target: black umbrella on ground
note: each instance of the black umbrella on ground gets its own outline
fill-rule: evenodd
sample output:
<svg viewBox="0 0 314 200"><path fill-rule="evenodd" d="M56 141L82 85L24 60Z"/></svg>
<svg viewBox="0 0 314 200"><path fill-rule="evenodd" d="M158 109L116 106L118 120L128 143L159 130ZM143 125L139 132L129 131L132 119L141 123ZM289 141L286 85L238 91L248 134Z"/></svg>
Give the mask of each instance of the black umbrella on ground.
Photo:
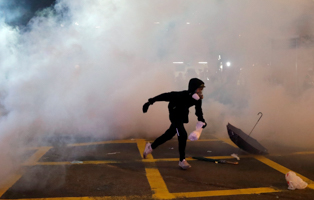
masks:
<svg viewBox="0 0 314 200"><path fill-rule="evenodd" d="M268 154L268 150L264 147L258 142L254 138L250 137L250 135L258 122L261 118L263 114L260 112L259 111L258 115L261 114L261 117L260 117L255 125L249 135L245 134L242 130L237 128L229 123L228 124L227 126L228 134L231 140L241 149L249 153L254 154Z"/></svg>

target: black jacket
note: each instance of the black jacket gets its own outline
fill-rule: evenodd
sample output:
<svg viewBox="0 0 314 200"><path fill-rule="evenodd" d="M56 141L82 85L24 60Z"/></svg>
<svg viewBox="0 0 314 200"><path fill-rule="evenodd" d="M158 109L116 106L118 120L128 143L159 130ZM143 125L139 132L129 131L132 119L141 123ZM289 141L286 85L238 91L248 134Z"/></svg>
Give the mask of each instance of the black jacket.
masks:
<svg viewBox="0 0 314 200"><path fill-rule="evenodd" d="M164 101L169 102L168 107L170 120L173 124L175 122L188 123L188 119L189 109L191 106L195 105L195 109L196 111L195 113L198 118L198 121L206 122L205 121L203 117L202 106L202 100L196 100L192 98L193 93L186 90L184 91L175 91L161 94L153 98L149 99L150 104L152 104L157 101Z"/></svg>

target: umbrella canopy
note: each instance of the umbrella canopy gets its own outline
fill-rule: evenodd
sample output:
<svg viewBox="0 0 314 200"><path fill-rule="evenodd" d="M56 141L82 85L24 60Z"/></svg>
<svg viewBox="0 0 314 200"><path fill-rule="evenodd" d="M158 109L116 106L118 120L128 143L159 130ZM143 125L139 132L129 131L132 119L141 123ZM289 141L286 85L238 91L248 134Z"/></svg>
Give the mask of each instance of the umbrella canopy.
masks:
<svg viewBox="0 0 314 200"><path fill-rule="evenodd" d="M227 128L230 139L241 149L249 153L254 154L268 154L268 150L264 147L258 142L253 138L243 132L242 130L235 127L229 123L228 122Z"/></svg>

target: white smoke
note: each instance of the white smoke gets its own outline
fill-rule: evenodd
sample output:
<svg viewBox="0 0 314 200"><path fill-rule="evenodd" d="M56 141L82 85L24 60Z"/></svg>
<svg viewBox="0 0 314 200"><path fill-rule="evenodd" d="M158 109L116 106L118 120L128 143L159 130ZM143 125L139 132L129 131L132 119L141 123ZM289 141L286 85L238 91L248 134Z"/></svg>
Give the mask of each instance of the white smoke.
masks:
<svg viewBox="0 0 314 200"><path fill-rule="evenodd" d="M302 82L309 65L313 66L313 60L302 61L300 53L309 51L301 48L284 50L281 56L273 57L272 46L271 40L278 38L290 38L302 34L314 34L310 24L313 16L305 14L314 7L312 1L302 0L297 3L293 0L263 1L209 1L205 0L141 1L131 1L79 0L73 1L59 0L53 8L46 9L39 13L29 23L26 30L10 27L1 20L0 37L2 45L0 47L0 82L1 100L0 141L5 144L9 140L12 148L33 145L45 137L64 136L88 136L109 139L136 137L155 137L164 132L169 125L166 103L156 103L150 107L147 114L143 114L141 110L147 99L163 92L187 89L188 79L177 85L175 84L174 61L183 61L192 66L199 66L198 61L208 61L209 76L197 75L206 82L204 105L204 116L208 123L208 132L226 134L225 126L229 122L249 133L258 118L257 113L262 111L264 116L254 131L254 137L261 139L278 139L289 144L293 142L310 145L310 134L313 129L313 88L302 89ZM231 67L224 72L218 71L218 59L219 54L231 59ZM294 55L299 52L298 80L296 77L295 60L290 55ZM290 62L288 66L283 66L285 55L289 55ZM195 120L191 109L191 121Z"/></svg>

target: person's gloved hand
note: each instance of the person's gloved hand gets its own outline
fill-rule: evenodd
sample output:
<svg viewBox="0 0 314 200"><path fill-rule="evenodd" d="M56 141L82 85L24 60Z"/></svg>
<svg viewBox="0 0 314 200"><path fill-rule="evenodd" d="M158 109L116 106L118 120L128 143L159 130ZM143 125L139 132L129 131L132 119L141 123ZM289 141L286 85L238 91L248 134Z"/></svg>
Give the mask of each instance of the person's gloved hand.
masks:
<svg viewBox="0 0 314 200"><path fill-rule="evenodd" d="M150 105L149 101L148 103L147 101L143 106L142 111L143 109L143 113L146 113Z"/></svg>
<svg viewBox="0 0 314 200"><path fill-rule="evenodd" d="M204 120L205 125L202 126L203 130L207 125L207 124Z"/></svg>

